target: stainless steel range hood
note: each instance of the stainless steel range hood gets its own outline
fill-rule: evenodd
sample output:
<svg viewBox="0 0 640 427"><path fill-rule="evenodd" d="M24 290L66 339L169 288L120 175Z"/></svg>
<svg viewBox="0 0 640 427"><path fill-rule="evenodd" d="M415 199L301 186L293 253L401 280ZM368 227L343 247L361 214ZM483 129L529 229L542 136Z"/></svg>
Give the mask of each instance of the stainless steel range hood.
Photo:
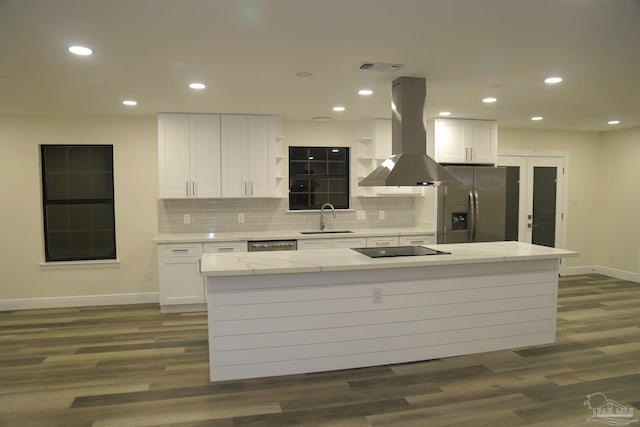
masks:
<svg viewBox="0 0 640 427"><path fill-rule="evenodd" d="M362 186L418 186L460 184L459 180L435 161L426 155L426 135L423 117L423 112L426 95L426 80L422 78L401 77L393 81L392 86L392 156L386 159L373 171L357 185Z"/></svg>

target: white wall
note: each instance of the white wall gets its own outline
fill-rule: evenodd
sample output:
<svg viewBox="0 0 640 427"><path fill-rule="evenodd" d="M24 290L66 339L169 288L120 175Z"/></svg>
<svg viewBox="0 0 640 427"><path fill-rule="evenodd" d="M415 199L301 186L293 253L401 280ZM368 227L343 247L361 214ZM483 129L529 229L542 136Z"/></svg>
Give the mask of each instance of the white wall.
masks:
<svg viewBox="0 0 640 427"><path fill-rule="evenodd" d="M0 194L3 206L0 212L0 309L42 306L82 305L103 302L133 302L158 300L154 238L158 230L156 117L68 117L0 115ZM569 201L567 246L581 252L580 258L568 259L572 266L604 266L612 271L638 275L640 228L636 222L640 214L640 193L637 189L640 173L637 163L640 158L640 129L603 133L509 129L500 128L500 151L563 151L569 153ZM42 212L39 152L39 144L114 144L118 265L54 268L41 266L43 261ZM356 134L355 122L320 123L292 120L285 122L286 143L294 145L335 145L354 146ZM355 198L353 208L366 210L397 209L397 221L413 225L414 198L400 204L398 198L367 200ZM430 205L423 206L419 199L415 204L419 221L428 221ZM352 211L344 217L355 225L382 227L397 224L356 222Z"/></svg>
<svg viewBox="0 0 640 427"><path fill-rule="evenodd" d="M605 132L601 137L602 143L597 168L592 171L599 181L598 202L596 208L597 237L594 241L596 247L598 264L607 268L606 273L619 275L625 272L637 272L635 280L640 281L640 140L640 128Z"/></svg>
<svg viewBox="0 0 640 427"><path fill-rule="evenodd" d="M0 220L0 233L2 240L0 247L0 310L14 307L89 304L99 301L130 302L157 300L157 280L155 276L155 250L152 240L157 230L157 176L156 117L70 117L2 116L0 120L0 191L3 205ZM55 268L41 265L44 259L40 163L39 144L114 144L116 235L119 264L95 266ZM111 295L110 299L96 296Z"/></svg>
<svg viewBox="0 0 640 427"><path fill-rule="evenodd" d="M600 272L629 280L640 281L640 225L637 220L640 216L640 191L637 184L640 180L640 169L637 164L640 157L640 128L600 133L588 132L499 128L499 153L532 151L561 152L568 154L568 177L567 248L581 252L579 258L566 258L565 265L578 271L588 271L591 267Z"/></svg>
<svg viewBox="0 0 640 427"><path fill-rule="evenodd" d="M597 171L600 154L600 134L591 132L539 130L499 128L499 153L516 152L562 152L568 154L568 190L567 235L566 248L580 252L580 258L569 258L564 261L566 267L577 266L591 266L597 263L597 254L595 242L595 236L598 232L596 211L599 199L597 188L599 181L598 177L592 172Z"/></svg>

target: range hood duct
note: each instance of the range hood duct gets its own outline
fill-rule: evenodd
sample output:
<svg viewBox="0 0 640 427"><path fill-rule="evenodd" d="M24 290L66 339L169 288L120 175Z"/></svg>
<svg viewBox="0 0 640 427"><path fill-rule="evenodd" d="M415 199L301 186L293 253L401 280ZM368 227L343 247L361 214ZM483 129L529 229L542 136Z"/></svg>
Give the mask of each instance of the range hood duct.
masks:
<svg viewBox="0 0 640 427"><path fill-rule="evenodd" d="M460 181L426 154L426 135L423 116L424 106L426 98L426 80L422 78L404 77L399 77L392 82L392 156L386 159L373 171L357 185L362 186L414 186L445 185L450 184L461 185Z"/></svg>

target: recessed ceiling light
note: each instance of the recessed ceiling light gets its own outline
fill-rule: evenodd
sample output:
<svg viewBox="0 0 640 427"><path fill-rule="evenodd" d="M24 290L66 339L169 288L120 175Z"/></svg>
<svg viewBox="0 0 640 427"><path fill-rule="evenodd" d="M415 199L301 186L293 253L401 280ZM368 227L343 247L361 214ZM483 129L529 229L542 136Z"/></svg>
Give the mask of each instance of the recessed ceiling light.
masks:
<svg viewBox="0 0 640 427"><path fill-rule="evenodd" d="M486 97L482 99L483 104L484 103L494 103L498 100L496 98L492 97Z"/></svg>
<svg viewBox="0 0 640 427"><path fill-rule="evenodd" d="M541 116L535 116L531 117L531 120L534 121L539 121L543 120L543 117Z"/></svg>
<svg viewBox="0 0 640 427"><path fill-rule="evenodd" d="M370 89L362 89L358 91L358 94L361 95L366 96L374 94L372 93L374 92Z"/></svg>
<svg viewBox="0 0 640 427"><path fill-rule="evenodd" d="M68 51L76 55L85 56L91 55L92 54L92 50L90 48L82 46L69 46Z"/></svg>
<svg viewBox="0 0 640 427"><path fill-rule="evenodd" d="M439 115L442 116L450 116L451 114L451 112L447 111L446 111L439 112Z"/></svg>
<svg viewBox="0 0 640 427"><path fill-rule="evenodd" d="M620 124L620 121L618 120L612 120L608 121L608 124L611 125L615 125Z"/></svg>
<svg viewBox="0 0 640 427"><path fill-rule="evenodd" d="M303 77L303 78L312 76L312 73L308 72L300 72L296 74L299 77Z"/></svg>
<svg viewBox="0 0 640 427"><path fill-rule="evenodd" d="M333 106L333 111L338 112L342 112L346 110L347 109L343 106L335 106L334 108Z"/></svg>
<svg viewBox="0 0 640 427"><path fill-rule="evenodd" d="M544 82L548 84L555 84L559 83L563 81L563 78L559 77L549 77L545 79Z"/></svg>
<svg viewBox="0 0 640 427"><path fill-rule="evenodd" d="M137 105L137 101L133 100L123 100L122 103L123 105L130 106L135 106Z"/></svg>
<svg viewBox="0 0 640 427"><path fill-rule="evenodd" d="M189 86L190 88L198 90L205 89L206 87L206 85L202 83L196 82L192 82L194 83L190 83Z"/></svg>

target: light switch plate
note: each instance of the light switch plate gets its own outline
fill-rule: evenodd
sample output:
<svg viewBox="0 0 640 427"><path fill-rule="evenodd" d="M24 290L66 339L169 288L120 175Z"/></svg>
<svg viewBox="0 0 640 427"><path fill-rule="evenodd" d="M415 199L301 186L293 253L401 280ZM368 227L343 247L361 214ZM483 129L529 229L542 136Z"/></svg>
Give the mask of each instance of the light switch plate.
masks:
<svg viewBox="0 0 640 427"><path fill-rule="evenodd" d="M245 221L245 214L243 213L238 213L238 223L244 223Z"/></svg>
<svg viewBox="0 0 640 427"><path fill-rule="evenodd" d="M186 224L191 224L191 215L189 214L184 214L183 219L183 223Z"/></svg>

